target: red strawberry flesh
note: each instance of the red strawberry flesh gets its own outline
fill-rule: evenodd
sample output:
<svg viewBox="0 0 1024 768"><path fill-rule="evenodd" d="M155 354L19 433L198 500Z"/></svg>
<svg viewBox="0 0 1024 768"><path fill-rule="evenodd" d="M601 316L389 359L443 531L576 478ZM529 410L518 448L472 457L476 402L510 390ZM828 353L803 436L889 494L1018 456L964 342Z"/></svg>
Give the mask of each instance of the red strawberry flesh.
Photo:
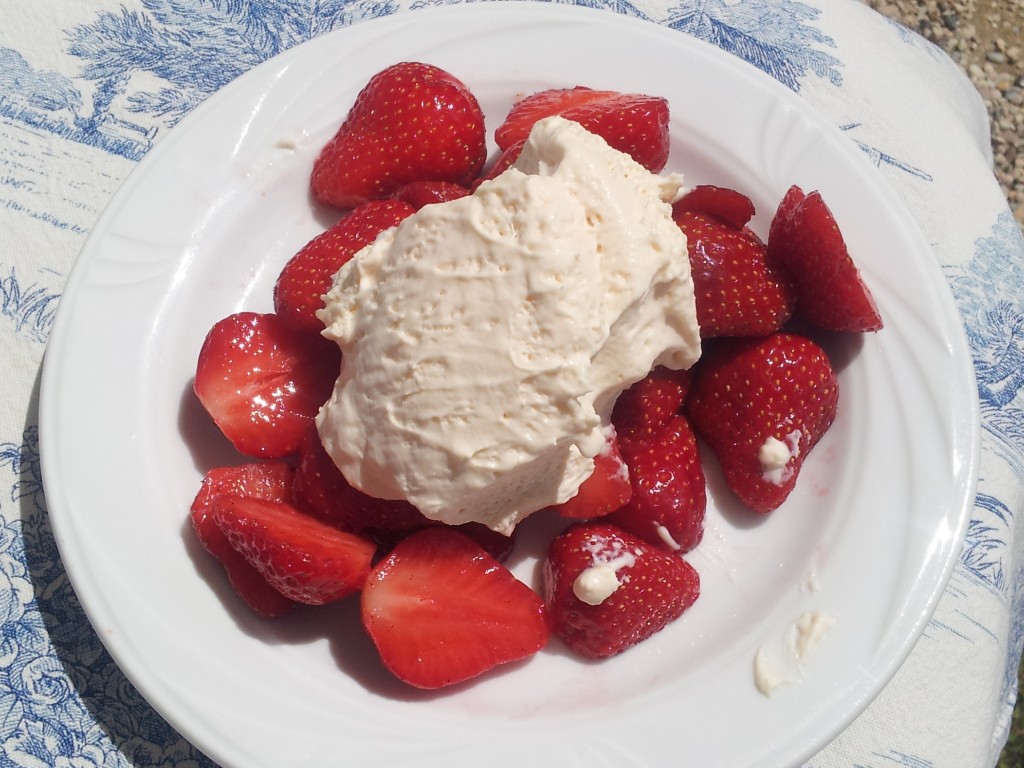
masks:
<svg viewBox="0 0 1024 768"><path fill-rule="evenodd" d="M190 510L191 523L198 539L205 549L223 565L232 586L245 603L258 615L270 618L279 616L291 610L296 604L270 585L257 568L250 564L243 555L232 547L228 538L216 524L212 515L213 500L224 495L235 495L281 502L290 501L295 469L283 462L265 462L210 469L204 477Z"/></svg>
<svg viewBox="0 0 1024 768"><path fill-rule="evenodd" d="M629 501L632 493L628 470L622 458L617 441L613 436L606 443L604 448L594 459L594 470L580 486L576 495L561 504L551 507L558 515L573 519L590 519L606 515L621 507Z"/></svg>
<svg viewBox="0 0 1024 768"><path fill-rule="evenodd" d="M355 535L335 529L308 516L289 504L238 496L222 495L213 500L212 517L233 546L282 594L295 602L317 605L335 601L361 589L369 570L375 547L371 542Z"/></svg>
<svg viewBox="0 0 1024 768"><path fill-rule="evenodd" d="M699 213L713 217L729 227L739 230L746 226L755 213L755 206L748 196L730 188L713 185L697 185L673 204L673 216L678 217L687 212Z"/></svg>
<svg viewBox="0 0 1024 768"><path fill-rule="evenodd" d="M263 458L279 458L296 451L313 417L331 393L340 366L337 346L321 337L291 330L274 314L240 312L218 321L209 332L200 350L193 388L201 403L224 434L243 455Z"/></svg>
<svg viewBox="0 0 1024 768"><path fill-rule="evenodd" d="M451 685L477 676L496 666L528 657L546 645L548 633L543 604L538 596L478 545L449 527L437 527L417 532L399 542L388 556L373 569L362 594L362 623L377 647L384 665L397 677L413 687L432 689Z"/></svg>
<svg viewBox="0 0 1024 768"><path fill-rule="evenodd" d="M653 173L660 172L667 163L670 145L668 124L669 110L667 101L661 97L605 90L595 90L580 86L572 88L551 89L531 94L514 104L503 123L495 130L495 142L502 151L525 141L536 121L556 114L578 123L592 133L599 135L613 148L628 155Z"/></svg>
<svg viewBox="0 0 1024 768"><path fill-rule="evenodd" d="M867 332L880 330L884 325L876 303L849 253L845 240L831 211L817 191L805 195L797 185L788 190L778 208L770 226L767 249L769 263L787 275L795 289L795 316L814 326L832 331Z"/></svg>

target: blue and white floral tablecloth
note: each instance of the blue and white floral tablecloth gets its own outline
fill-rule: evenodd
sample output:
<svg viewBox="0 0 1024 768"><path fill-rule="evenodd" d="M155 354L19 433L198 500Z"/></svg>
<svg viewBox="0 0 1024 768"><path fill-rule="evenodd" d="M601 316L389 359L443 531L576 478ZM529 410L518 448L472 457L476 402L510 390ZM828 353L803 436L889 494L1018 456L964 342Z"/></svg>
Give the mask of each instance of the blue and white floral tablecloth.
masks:
<svg viewBox="0 0 1024 768"><path fill-rule="evenodd" d="M428 4L420 0L2 0L0 7L0 586L0 768L83 766L162 768L209 765L209 761L156 715L113 663L76 600L49 527L39 459L37 403L41 362L66 275L105 203L141 158L183 115L238 75L287 48L338 27ZM867 153L916 217L952 287L972 346L981 401L983 451L978 492L965 544L939 607L907 662L860 718L808 764L814 768L911 766L965 768L994 765L1006 736L1016 692L1016 671L1024 640L1024 531L1015 522L1024 509L1024 240L992 175L987 118L979 96L946 55L920 37L849 0L584 0L708 40L765 70L824 113Z"/></svg>

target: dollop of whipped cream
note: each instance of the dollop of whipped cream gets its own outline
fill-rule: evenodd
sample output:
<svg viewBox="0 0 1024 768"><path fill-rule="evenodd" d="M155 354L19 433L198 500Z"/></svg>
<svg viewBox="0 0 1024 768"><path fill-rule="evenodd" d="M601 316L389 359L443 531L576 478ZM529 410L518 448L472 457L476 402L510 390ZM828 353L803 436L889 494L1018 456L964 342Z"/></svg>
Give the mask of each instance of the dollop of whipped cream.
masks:
<svg viewBox="0 0 1024 768"><path fill-rule="evenodd" d="M408 500L429 518L453 524L477 521L505 534L530 513L571 498L593 470L593 458L606 443L612 406L619 393L659 364L675 369L691 367L701 351L685 237L671 218L671 205L683 188L680 174L654 175L574 122L552 116L536 123L515 165L462 199L424 207L363 249L337 273L319 316L344 357L333 393L316 418L322 444L351 484L377 498Z"/></svg>

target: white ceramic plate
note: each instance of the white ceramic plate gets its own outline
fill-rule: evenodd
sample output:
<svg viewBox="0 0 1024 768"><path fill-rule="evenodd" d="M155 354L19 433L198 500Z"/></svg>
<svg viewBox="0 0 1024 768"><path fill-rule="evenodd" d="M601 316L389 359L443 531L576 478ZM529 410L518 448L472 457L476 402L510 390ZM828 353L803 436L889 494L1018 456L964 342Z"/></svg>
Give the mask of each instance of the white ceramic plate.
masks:
<svg viewBox="0 0 1024 768"><path fill-rule="evenodd" d="M47 355L40 403L47 499L60 549L78 595L114 658L153 705L192 742L229 768L358 765L607 765L794 766L824 745L876 695L911 649L944 586L965 526L975 481L978 432L970 360L955 309L930 250L904 208L853 144L787 90L739 60L677 32L612 14L563 6L483 4L403 14L354 26L298 47L249 73L206 102L160 142L118 193L96 226L69 280ZM579 84L665 95L673 107L671 166L687 171L689 181L732 185L750 193L760 212L754 226L764 233L771 211L791 182L824 192L879 302L887 327L883 332L836 346L843 393L838 421L807 463L799 489L782 510L757 521L736 511L714 481L706 538L691 558L703 577L703 596L684 618L648 642L602 664L580 662L560 651L557 641L533 659L453 690L424 695L390 679L356 626L356 601L267 623L248 615L226 586L220 568L197 547L186 523L188 507L206 468L234 459L193 399L190 387L198 348L211 323L238 309L270 310L272 281L287 258L331 220L307 201L307 179L313 158L370 75L399 59L429 60L469 83L495 125L518 92ZM766 698L754 688L752 666L758 647L784 661L783 635L794 620L810 609L837 620L795 682ZM535 563L522 553L512 563L523 580L535 581Z"/></svg>

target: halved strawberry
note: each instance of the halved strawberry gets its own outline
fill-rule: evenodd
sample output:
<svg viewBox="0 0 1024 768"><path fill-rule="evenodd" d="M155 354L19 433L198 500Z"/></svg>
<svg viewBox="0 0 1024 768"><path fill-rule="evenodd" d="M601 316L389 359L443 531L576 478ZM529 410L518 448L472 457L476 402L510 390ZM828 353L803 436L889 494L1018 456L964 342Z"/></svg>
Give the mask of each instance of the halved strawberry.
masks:
<svg viewBox="0 0 1024 768"><path fill-rule="evenodd" d="M755 213L755 206L749 197L731 188L712 185L697 185L673 204L673 216L677 218L687 212L699 213L710 216L735 229L743 229L748 223Z"/></svg>
<svg viewBox="0 0 1024 768"><path fill-rule="evenodd" d="M699 597L700 581L697 572L682 557L653 547L603 520L572 525L552 541L544 563L545 599L552 631L573 651L589 658L599 659L617 654L650 637L678 618Z"/></svg>
<svg viewBox="0 0 1024 768"><path fill-rule="evenodd" d="M629 501L632 491L628 470L622 458L616 437L612 434L606 442L604 448L594 459L594 470L580 486L575 496L560 504L552 506L552 510L564 517L575 519L590 519L606 515L621 507Z"/></svg>
<svg viewBox="0 0 1024 768"><path fill-rule="evenodd" d="M558 115L578 123L590 132L601 136L611 147L627 154L655 174L665 167L669 155L668 102L663 98L641 94L592 89L582 86L572 88L548 89L525 97L514 104L503 122L495 131L495 141L500 150L504 150L526 139L535 122L546 117Z"/></svg>
<svg viewBox="0 0 1024 768"><path fill-rule="evenodd" d="M200 350L193 387L197 397L223 433L242 454L264 458L278 458L295 451L316 413L329 396L340 367L340 353L334 344L319 336L296 331L287 327L277 315L241 311L218 321L208 333Z"/></svg>
<svg viewBox="0 0 1024 768"><path fill-rule="evenodd" d="M686 416L675 413L663 425L622 438L621 450L628 469L632 492L629 502L603 519L650 543L672 551L686 552L694 548L702 539L706 512L706 484L695 435Z"/></svg>
<svg viewBox="0 0 1024 768"><path fill-rule="evenodd" d="M290 501L295 470L287 463L276 461L215 468L207 472L190 509L190 519L196 535L203 547L223 565L232 586L245 603L257 614L268 618L282 615L292 609L295 603L269 584L260 572L232 547L227 537L214 521L212 515L213 499L226 494L282 502Z"/></svg>
<svg viewBox="0 0 1024 768"><path fill-rule="evenodd" d="M768 264L766 247L760 239L747 229L736 229L708 215L686 211L673 216L687 238L687 246L694 285L696 310L702 338L721 336L761 336L778 330L792 315L793 300L788 280L784 274Z"/></svg>
<svg viewBox="0 0 1024 768"><path fill-rule="evenodd" d="M414 687L434 689L470 679L496 666L530 656L547 644L548 632L543 603L535 593L475 543L449 527L435 527L412 534L403 540L375 567L366 582L362 596L362 619L386 667L399 678Z"/></svg>
<svg viewBox="0 0 1024 768"><path fill-rule="evenodd" d="M725 339L708 351L695 368L695 378L685 406L698 434L715 452L729 486L745 505L762 514L778 508L792 491L805 458L834 421L838 402L838 381L825 351L811 339L792 333L777 333L763 339Z"/></svg>
<svg viewBox="0 0 1024 768"><path fill-rule="evenodd" d="M817 191L806 194L795 184L787 191L774 216L769 230L767 253L769 264L786 274L794 286L795 294L794 316L826 330L858 332L877 331L884 325L873 297L849 254L844 238L830 210Z"/></svg>
<svg viewBox="0 0 1024 768"><path fill-rule="evenodd" d="M386 500L370 496L351 486L321 444L315 426L311 426L304 436L299 447L299 458L294 487L295 499L317 517L335 527L352 532L373 534L386 531L409 531L431 524L412 504L403 500Z"/></svg>
<svg viewBox="0 0 1024 768"><path fill-rule="evenodd" d="M311 182L313 196L318 202L339 208L352 208L372 199L387 198L403 185L416 181L439 181L468 186L478 175L486 158L486 139L483 113L476 98L461 81L438 67L418 62L403 62L388 67L373 76L360 92L338 131L323 149L315 162Z"/></svg>
<svg viewBox="0 0 1024 768"><path fill-rule="evenodd" d="M280 273L274 286L273 297L275 312L285 324L296 329L318 333L323 330L323 324L316 315L316 311L324 307L323 296L331 287L333 276L354 254L374 240L380 232L395 226L415 210L409 203L396 200L370 201L347 214L337 223L314 238L299 250L286 264Z"/></svg>
<svg viewBox="0 0 1024 768"><path fill-rule="evenodd" d="M500 152L498 156L493 163L480 178L473 183L472 188L474 191L481 183L495 178L515 164L527 140L523 139L514 143Z"/></svg>
<svg viewBox="0 0 1024 768"><path fill-rule="evenodd" d="M240 496L220 495L212 500L212 518L231 543L282 595L298 603L318 605L338 600L362 588L369 570L375 547L371 542L353 534L337 530L304 514L290 504Z"/></svg>
<svg viewBox="0 0 1024 768"><path fill-rule="evenodd" d="M465 186L448 182L430 181L415 181L401 187L392 195L392 199L406 203L414 209L418 210L426 205L447 202L469 195L471 190Z"/></svg>
<svg viewBox="0 0 1024 768"><path fill-rule="evenodd" d="M681 408L690 384L691 374L689 370L674 370L658 365L643 379L635 383L621 393L615 403L612 415L612 422L619 440L629 440L635 433L650 433L668 422Z"/></svg>

